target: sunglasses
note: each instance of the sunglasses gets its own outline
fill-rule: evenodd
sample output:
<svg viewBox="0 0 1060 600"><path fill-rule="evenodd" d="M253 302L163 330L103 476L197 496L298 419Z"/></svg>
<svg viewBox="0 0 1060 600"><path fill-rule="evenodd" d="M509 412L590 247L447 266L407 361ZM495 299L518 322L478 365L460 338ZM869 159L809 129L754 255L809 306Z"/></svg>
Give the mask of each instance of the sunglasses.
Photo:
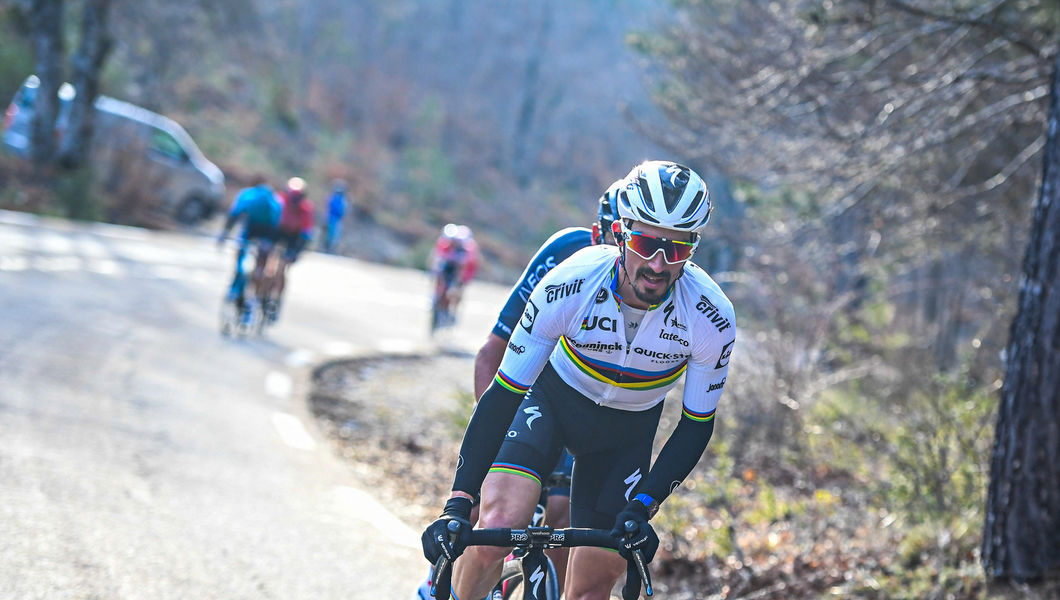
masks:
<svg viewBox="0 0 1060 600"><path fill-rule="evenodd" d="M657 253L661 251L665 262L669 264L675 264L683 262L689 259L695 251L697 243L693 242L673 240L665 238L652 236L638 231L633 231L623 228L622 234L626 247L645 260L649 260Z"/></svg>

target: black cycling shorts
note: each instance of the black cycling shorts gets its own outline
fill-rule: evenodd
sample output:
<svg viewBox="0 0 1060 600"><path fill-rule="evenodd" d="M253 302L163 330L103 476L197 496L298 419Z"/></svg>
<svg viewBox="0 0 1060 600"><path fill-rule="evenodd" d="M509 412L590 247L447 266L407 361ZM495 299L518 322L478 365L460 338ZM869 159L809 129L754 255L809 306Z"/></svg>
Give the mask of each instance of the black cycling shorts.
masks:
<svg viewBox="0 0 1060 600"><path fill-rule="evenodd" d="M267 223L260 223L248 222L245 226L243 237L246 240L251 240L270 243L275 242L278 233L276 227Z"/></svg>
<svg viewBox="0 0 1060 600"><path fill-rule="evenodd" d="M278 245L282 245L282 257L288 262L295 262L306 244L306 238L299 232L290 232L280 231L277 240Z"/></svg>
<svg viewBox="0 0 1060 600"><path fill-rule="evenodd" d="M574 457L571 491L571 525L575 527L612 528L616 516L635 494L636 487L649 470L654 437L662 410L662 403L646 411L628 411L600 406L564 382L548 363L520 406L490 472L515 473L545 482L565 446Z"/></svg>

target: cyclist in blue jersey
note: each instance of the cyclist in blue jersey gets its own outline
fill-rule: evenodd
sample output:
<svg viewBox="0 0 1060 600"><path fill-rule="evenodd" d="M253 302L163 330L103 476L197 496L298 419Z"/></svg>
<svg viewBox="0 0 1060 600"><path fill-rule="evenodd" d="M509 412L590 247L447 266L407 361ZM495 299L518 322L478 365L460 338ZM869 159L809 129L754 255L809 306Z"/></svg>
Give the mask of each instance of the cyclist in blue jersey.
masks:
<svg viewBox="0 0 1060 600"><path fill-rule="evenodd" d="M599 198L597 217L591 228L570 227L557 231L537 250L513 287L486 341L476 354L474 365L474 393L477 400L494 379L511 335L521 316L531 292L548 272L577 251L594 244L615 244L611 226L618 218L616 196L624 180L619 179ZM568 484L552 486L548 488L545 521L547 525L557 528L567 527L570 523L569 497L571 488ZM562 588L565 577L568 548L558 548L547 551L556 569L558 585ZM565 450L553 470L553 478L570 478L573 465L573 457ZM417 589L420 600L431 600L429 579ZM477 520L477 511L473 511L471 523Z"/></svg>
<svg viewBox="0 0 1060 600"><path fill-rule="evenodd" d="M619 245L585 247L550 271L530 293L493 381L480 398L464 436L450 497L440 518L425 529L422 539L424 555L432 563L443 554L456 561L451 588L459 600L476 600L488 594L507 550L475 546L464 552L472 508L481 493L481 527L520 527L529 521L544 478L565 446L575 457L570 504L573 527L610 528L622 546L619 555L597 548L575 548L570 554L564 597L605 600L636 549L652 560L659 541L649 522L661 503L678 487L701 457L712 434L716 407L723 390L736 333L733 307L718 285L690 260L713 208L705 182L689 167L666 161L648 161L633 168L616 194L620 220L611 226ZM650 457L665 395L684 377L681 419L652 465ZM438 573L436 596L448 596L450 573ZM626 536L623 524L632 520L635 531ZM450 525L459 530L455 538L449 537Z"/></svg>
<svg viewBox="0 0 1060 600"><path fill-rule="evenodd" d="M238 237L239 243L236 254L235 272L232 283L229 288L229 301L235 301L243 314L249 314L250 305L259 295L266 263L277 237L277 228L282 208L282 204L263 176L255 175L251 180L251 185L237 193L217 240L218 246L223 245L229 233L237 223L242 223L243 227ZM245 298L245 292L239 284L243 277L242 268L242 259L252 244L256 249L254 270L250 278L253 294L252 298Z"/></svg>

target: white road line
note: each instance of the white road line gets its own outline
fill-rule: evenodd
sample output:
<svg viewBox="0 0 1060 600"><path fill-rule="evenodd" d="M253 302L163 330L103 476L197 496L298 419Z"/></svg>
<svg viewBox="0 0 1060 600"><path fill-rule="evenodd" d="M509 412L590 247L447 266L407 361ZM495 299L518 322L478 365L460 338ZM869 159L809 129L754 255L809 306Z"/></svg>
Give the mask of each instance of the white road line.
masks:
<svg viewBox="0 0 1060 600"><path fill-rule="evenodd" d="M420 347L420 344L411 340L396 338L387 338L378 340L376 345L379 351L385 353L405 354L412 353Z"/></svg>
<svg viewBox="0 0 1060 600"><path fill-rule="evenodd" d="M284 362L291 367L299 367L311 364L315 358L315 353L306 349L298 349L288 354Z"/></svg>
<svg viewBox="0 0 1060 600"><path fill-rule="evenodd" d="M311 451L315 449L316 443L309 434L300 420L296 417L286 413L276 412L272 414L272 422L282 441L289 446L301 450Z"/></svg>
<svg viewBox="0 0 1060 600"><path fill-rule="evenodd" d="M274 397L283 398L289 397L293 388L291 377L284 373L276 371L272 371L267 374L265 380L265 390L267 394Z"/></svg>
<svg viewBox="0 0 1060 600"><path fill-rule="evenodd" d="M343 341L333 341L324 345L322 352L328 356L347 356L355 354L357 348L358 347L351 343Z"/></svg>
<svg viewBox="0 0 1060 600"><path fill-rule="evenodd" d="M56 233L48 232L38 236L39 248L45 252L52 254L67 254L73 251L73 243L68 237Z"/></svg>
<svg viewBox="0 0 1060 600"><path fill-rule="evenodd" d="M114 276L123 274L124 270L117 261L111 260L91 260L86 266L86 270L96 273L106 275L110 275Z"/></svg>
<svg viewBox="0 0 1060 600"><path fill-rule="evenodd" d="M153 276L159 279L183 281L186 277L186 270L183 268L170 265L156 265L152 270Z"/></svg>
<svg viewBox="0 0 1060 600"><path fill-rule="evenodd" d="M81 255L86 257L98 259L109 259L111 255L107 247L94 237L84 236L79 236L76 242Z"/></svg>
<svg viewBox="0 0 1060 600"><path fill-rule="evenodd" d="M334 489L339 502L351 509L371 524L375 528L395 543L414 549L421 549L420 535L390 512L380 503L364 491L346 486L339 486Z"/></svg>
<svg viewBox="0 0 1060 600"><path fill-rule="evenodd" d="M37 256L34 260L34 268L39 271L44 272L77 271L82 269L82 262L80 258L76 256L55 256L51 257L41 256Z"/></svg>
<svg viewBox="0 0 1060 600"><path fill-rule="evenodd" d="M14 256L6 257L0 256L0 271L22 271L27 269L29 265L29 262L27 258L22 256Z"/></svg>

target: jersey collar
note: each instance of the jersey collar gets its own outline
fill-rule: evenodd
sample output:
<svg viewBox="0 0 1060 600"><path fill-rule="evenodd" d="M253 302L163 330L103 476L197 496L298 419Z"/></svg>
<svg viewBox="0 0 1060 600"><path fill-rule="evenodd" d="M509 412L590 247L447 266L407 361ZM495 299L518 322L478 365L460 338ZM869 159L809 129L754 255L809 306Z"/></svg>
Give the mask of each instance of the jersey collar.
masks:
<svg viewBox="0 0 1060 600"><path fill-rule="evenodd" d="M619 278L619 273L621 257L616 259L611 271L611 280L609 288L613 297L620 307L623 301L621 296L617 290L617 285ZM664 303L669 299L673 292L675 285L671 285L668 289L665 297L657 303L650 305L647 310L653 310Z"/></svg>

